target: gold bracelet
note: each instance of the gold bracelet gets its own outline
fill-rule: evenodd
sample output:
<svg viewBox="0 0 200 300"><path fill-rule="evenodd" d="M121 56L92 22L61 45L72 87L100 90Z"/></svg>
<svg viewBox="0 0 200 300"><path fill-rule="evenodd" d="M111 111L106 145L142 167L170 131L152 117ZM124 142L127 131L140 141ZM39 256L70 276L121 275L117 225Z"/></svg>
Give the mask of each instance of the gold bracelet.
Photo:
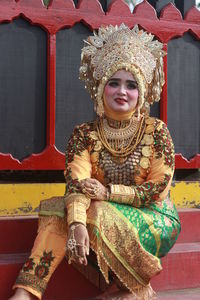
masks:
<svg viewBox="0 0 200 300"><path fill-rule="evenodd" d="M132 205L134 202L135 192L134 188L130 186L120 185L115 185L111 184L110 187L110 199L108 200L115 202L123 204L123 203L126 204Z"/></svg>
<svg viewBox="0 0 200 300"><path fill-rule="evenodd" d="M81 223L86 226L86 218L87 220L86 208L85 204L84 204L80 202L73 202L67 205L67 221L68 225L72 225L71 224L76 222L78 223Z"/></svg>

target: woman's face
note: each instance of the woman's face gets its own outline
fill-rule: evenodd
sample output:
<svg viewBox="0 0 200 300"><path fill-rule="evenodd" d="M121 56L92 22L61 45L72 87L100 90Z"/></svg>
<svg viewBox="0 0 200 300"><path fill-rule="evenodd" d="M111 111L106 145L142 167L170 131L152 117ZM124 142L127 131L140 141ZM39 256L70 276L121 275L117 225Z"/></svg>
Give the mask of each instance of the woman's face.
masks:
<svg viewBox="0 0 200 300"><path fill-rule="evenodd" d="M133 111L137 105L138 97L138 88L137 83L134 78L132 74L129 72L124 70L120 70L115 73L112 76L108 81L104 89L104 96L107 104L110 109L115 112L126 112Z"/></svg>

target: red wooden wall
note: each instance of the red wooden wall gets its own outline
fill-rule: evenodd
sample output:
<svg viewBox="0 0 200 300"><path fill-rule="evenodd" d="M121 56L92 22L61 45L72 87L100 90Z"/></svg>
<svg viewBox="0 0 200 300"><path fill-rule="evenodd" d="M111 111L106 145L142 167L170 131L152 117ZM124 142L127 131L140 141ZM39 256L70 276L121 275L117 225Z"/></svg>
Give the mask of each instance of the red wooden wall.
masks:
<svg viewBox="0 0 200 300"><path fill-rule="evenodd" d="M73 26L78 22L82 22L92 30L97 29L102 25L120 25L122 22L131 27L138 23L141 27L157 36L165 45L165 50L167 51L167 42L175 37L180 37L189 31L196 39L200 40L200 12L194 7L189 10L183 18L179 10L171 4L166 5L161 12L160 18L158 18L156 12L152 6L146 1L137 6L133 13L130 12L129 7L125 4L123 0L113 0L105 14L98 0L79 0L76 8L72 0L51 0L49 7L47 8L43 5L41 0L0 0L0 23L8 22L12 22L15 18L22 17L34 25L40 26L47 32L48 38L48 50L47 57L48 61L47 78L47 125L46 146L45 150L38 154L33 154L22 161L13 158L11 154L0 153L0 170L60 170L64 169L64 163L65 159L64 154L57 150L55 144L55 128L56 80L56 33L61 29L65 27L69 28ZM176 154L176 169L191 169L200 168L200 154L196 154L196 156L189 161L180 154ZM164 88L160 105L160 116L167 124L167 81ZM165 72L167 76L167 55L165 58Z"/></svg>

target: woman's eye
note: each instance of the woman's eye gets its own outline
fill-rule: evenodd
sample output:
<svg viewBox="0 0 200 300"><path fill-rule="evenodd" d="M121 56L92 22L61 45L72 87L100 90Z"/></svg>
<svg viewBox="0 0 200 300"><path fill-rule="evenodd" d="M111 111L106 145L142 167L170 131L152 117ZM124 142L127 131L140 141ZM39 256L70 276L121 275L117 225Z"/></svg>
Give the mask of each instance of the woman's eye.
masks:
<svg viewBox="0 0 200 300"><path fill-rule="evenodd" d="M130 83L127 85L128 89L137 89L138 88L137 83Z"/></svg>
<svg viewBox="0 0 200 300"><path fill-rule="evenodd" d="M109 84L109 86L113 87L117 87L118 86L118 82L116 81L110 81Z"/></svg>

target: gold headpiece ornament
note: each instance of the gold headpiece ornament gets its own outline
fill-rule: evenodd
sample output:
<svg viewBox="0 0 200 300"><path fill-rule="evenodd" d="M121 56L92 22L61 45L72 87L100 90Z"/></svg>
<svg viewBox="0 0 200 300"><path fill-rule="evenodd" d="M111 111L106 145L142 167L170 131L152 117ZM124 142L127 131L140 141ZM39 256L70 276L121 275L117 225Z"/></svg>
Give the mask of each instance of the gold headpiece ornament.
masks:
<svg viewBox="0 0 200 300"><path fill-rule="evenodd" d="M121 69L131 72L137 82L139 91L138 108L141 109L143 105L148 106L156 101L160 101L160 95L164 84L163 61L163 57L166 53L162 50L163 44L154 39L153 35L139 29L137 25L131 30L126 25L122 24L119 26L100 27L98 33L94 32L94 36L89 36L84 47L83 47L81 56L80 77L81 80L85 81L85 85L95 103L95 108L98 115L102 116L104 112L103 101L103 94L105 85L109 78L116 72Z"/></svg>

